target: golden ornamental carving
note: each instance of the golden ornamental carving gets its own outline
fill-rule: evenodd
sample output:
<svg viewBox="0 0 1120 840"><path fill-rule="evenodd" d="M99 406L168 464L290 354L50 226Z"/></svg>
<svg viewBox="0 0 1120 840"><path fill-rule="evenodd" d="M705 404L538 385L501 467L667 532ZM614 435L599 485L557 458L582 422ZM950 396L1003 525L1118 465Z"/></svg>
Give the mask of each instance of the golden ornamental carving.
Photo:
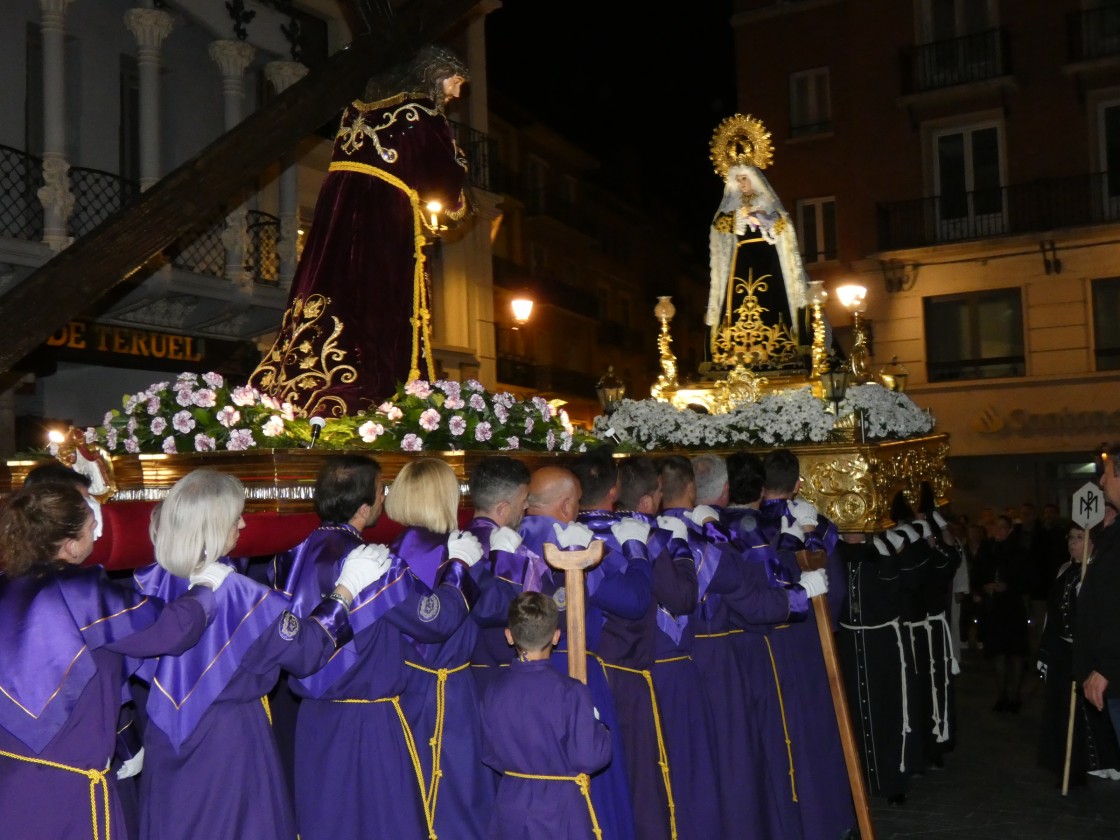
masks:
<svg viewBox="0 0 1120 840"><path fill-rule="evenodd" d="M373 127L366 120L366 114L364 110L358 112L349 126L344 119L335 139L341 141L340 149L346 154L352 156L362 148L367 137L372 140L375 152L384 162L394 164L400 155L396 150L380 144L379 132L389 129L400 119L414 123L419 121L422 113L434 116L441 116L441 112L437 109L425 107L415 102L410 102L383 115L379 124Z"/></svg>
<svg viewBox="0 0 1120 840"><path fill-rule="evenodd" d="M325 319L325 309L330 299L317 294L304 299L296 298L284 317L279 336L250 379L260 381L260 389L277 399L291 404L299 415L305 416L313 412L338 417L347 415L347 406L340 397L322 396L324 391L338 384L352 384L359 374L353 366L344 363L348 352L338 347L338 339L344 328L339 318L335 316Z"/></svg>
<svg viewBox="0 0 1120 840"><path fill-rule="evenodd" d="M751 269L746 279L733 277L733 293L728 295L728 310L721 325L713 331L711 349L713 362L723 365L764 365L775 367L799 360L799 350L787 325L781 321L773 325L766 325L762 315L769 311L759 303L758 293L768 291L769 273L756 278ZM732 311L731 306L732 297L742 293L740 304Z"/></svg>
<svg viewBox="0 0 1120 840"><path fill-rule="evenodd" d="M736 114L723 120L716 129L710 145L710 156L716 172L721 179L725 179L730 168L737 165L751 165L763 170L772 163L773 151L770 133L766 130L761 121L749 115Z"/></svg>
<svg viewBox="0 0 1120 840"><path fill-rule="evenodd" d="M874 485L870 478L871 464L865 454L857 453L849 455L838 455L824 459L803 458L803 493L827 516L834 521L841 530L850 530L853 525L861 524L875 505Z"/></svg>

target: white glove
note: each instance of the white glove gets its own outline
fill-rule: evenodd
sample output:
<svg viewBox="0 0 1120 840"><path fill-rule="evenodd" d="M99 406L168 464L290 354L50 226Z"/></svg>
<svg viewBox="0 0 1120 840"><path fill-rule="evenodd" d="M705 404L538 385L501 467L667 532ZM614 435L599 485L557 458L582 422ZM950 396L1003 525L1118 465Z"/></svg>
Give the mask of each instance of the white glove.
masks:
<svg viewBox="0 0 1120 840"><path fill-rule="evenodd" d="M1039 659L1036 663L1036 669L1039 675L1044 681L1047 680L1048 674L1048 665L1044 662Z"/></svg>
<svg viewBox="0 0 1120 840"><path fill-rule="evenodd" d="M133 777L140 773L143 767L144 757L144 749L143 747L132 757L124 761L116 774L117 780L122 780Z"/></svg>
<svg viewBox="0 0 1120 840"><path fill-rule="evenodd" d="M522 538L518 533L507 527L503 526L493 532L490 537L490 546L491 550L499 550L507 552L515 552L522 542Z"/></svg>
<svg viewBox="0 0 1120 840"><path fill-rule="evenodd" d="M803 530L807 528L813 528L817 527L819 514L816 508L809 501L799 498L788 500L787 506L790 512L794 517L796 522Z"/></svg>
<svg viewBox="0 0 1120 840"><path fill-rule="evenodd" d="M905 537L908 542L912 544L917 542L920 538L919 532L915 529L911 523L904 523L896 527L895 531Z"/></svg>
<svg viewBox="0 0 1120 840"><path fill-rule="evenodd" d="M469 566L475 565L482 556L483 552L481 544L475 536L469 532L456 530L450 533L447 543L450 558L462 560Z"/></svg>
<svg viewBox="0 0 1120 840"><path fill-rule="evenodd" d="M593 532L585 524L573 522L564 527L558 523L554 523L553 528L557 538L557 544L562 548L586 548L594 538Z"/></svg>
<svg viewBox="0 0 1120 840"><path fill-rule="evenodd" d="M889 530L884 532L884 536L896 552L902 549L906 544L906 539L903 534L895 530Z"/></svg>
<svg viewBox="0 0 1120 840"><path fill-rule="evenodd" d="M360 592L385 575L391 563L389 548L380 544L369 544L356 547L348 554L343 563L336 585L345 588L350 594L352 600L357 598Z"/></svg>
<svg viewBox="0 0 1120 840"><path fill-rule="evenodd" d="M918 519L913 522L912 525L922 538L932 538L932 531L928 522L922 519Z"/></svg>
<svg viewBox="0 0 1120 840"><path fill-rule="evenodd" d="M828 582L827 575L824 569L817 569L803 572L800 577L799 582L810 598L825 594L828 590Z"/></svg>
<svg viewBox="0 0 1120 840"><path fill-rule="evenodd" d="M701 526L710 520L719 520L719 513L712 507L707 505L699 505L684 514L697 525Z"/></svg>
<svg viewBox="0 0 1120 840"><path fill-rule="evenodd" d="M217 591L228 576L234 571L230 566L217 562L212 562L200 571L193 574L188 579L191 587L201 585Z"/></svg>
<svg viewBox="0 0 1120 840"><path fill-rule="evenodd" d="M935 524L939 529L944 531L948 528L948 524L944 516L937 510L931 512L930 516Z"/></svg>
<svg viewBox="0 0 1120 840"><path fill-rule="evenodd" d="M91 510L95 521L94 542L101 537L103 532L103 516L101 504L98 500L92 497L86 497L87 504Z"/></svg>
<svg viewBox="0 0 1120 840"><path fill-rule="evenodd" d="M872 543L879 555L886 557L890 557L891 553L884 542L880 537L877 536L872 538Z"/></svg>
<svg viewBox="0 0 1120 840"><path fill-rule="evenodd" d="M688 533L687 527L682 520L674 516L659 516L657 519L658 526L663 529L670 532L674 538L687 541Z"/></svg>
<svg viewBox="0 0 1120 840"><path fill-rule="evenodd" d="M648 539L650 528L648 524L635 518L627 517L612 525L610 530L620 545L630 540L636 540L644 544Z"/></svg>
<svg viewBox="0 0 1120 840"><path fill-rule="evenodd" d="M785 520L784 515L781 519L782 523L781 528L781 533L790 535L803 542L805 538L804 530L795 522L789 525Z"/></svg>

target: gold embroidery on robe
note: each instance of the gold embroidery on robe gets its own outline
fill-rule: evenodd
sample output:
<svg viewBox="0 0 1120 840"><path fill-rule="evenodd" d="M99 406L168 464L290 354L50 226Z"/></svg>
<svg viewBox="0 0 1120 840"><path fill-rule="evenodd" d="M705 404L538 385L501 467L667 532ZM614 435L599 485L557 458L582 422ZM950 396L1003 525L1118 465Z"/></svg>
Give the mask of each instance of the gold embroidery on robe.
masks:
<svg viewBox="0 0 1120 840"><path fill-rule="evenodd" d="M339 397L321 395L336 384L350 384L356 381L359 372L352 366L344 363L348 353L338 347L338 339L344 328L339 318L334 316L324 321L325 308L330 299L316 293L305 300L296 297L292 306L285 314L278 338L250 378L259 381L261 390L279 400L289 402L304 417L318 409L329 406L328 414L338 417L348 414L346 403Z"/></svg>

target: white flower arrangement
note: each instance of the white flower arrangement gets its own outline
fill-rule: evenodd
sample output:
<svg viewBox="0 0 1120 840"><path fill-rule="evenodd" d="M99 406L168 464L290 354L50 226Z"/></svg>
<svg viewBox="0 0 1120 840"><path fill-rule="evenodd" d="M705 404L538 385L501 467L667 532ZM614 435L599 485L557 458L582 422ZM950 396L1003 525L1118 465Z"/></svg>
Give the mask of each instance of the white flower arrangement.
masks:
<svg viewBox="0 0 1120 840"><path fill-rule="evenodd" d="M667 402L656 400L622 400L610 417L600 416L595 419L594 433L602 440L612 439L635 448L649 450L661 449L728 448L755 445L772 446L827 442L832 435L837 417L827 411L827 403L815 397L809 387L767 394L756 402L746 403L727 413L712 415L678 409ZM863 413L864 440L913 437L933 431L934 419L902 393L892 392L880 385L871 383L852 387L839 407L840 416L855 412Z"/></svg>

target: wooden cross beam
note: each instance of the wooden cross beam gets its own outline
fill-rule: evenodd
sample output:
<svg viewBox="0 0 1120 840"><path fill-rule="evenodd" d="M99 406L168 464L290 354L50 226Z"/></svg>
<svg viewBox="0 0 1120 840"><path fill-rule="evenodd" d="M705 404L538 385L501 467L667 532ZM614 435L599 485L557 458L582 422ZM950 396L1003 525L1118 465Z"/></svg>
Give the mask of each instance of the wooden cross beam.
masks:
<svg viewBox="0 0 1120 840"><path fill-rule="evenodd" d="M478 0L426 0L407 4L395 14L395 31L410 36L409 43L386 32L367 32L249 117L141 194L134 204L117 212L33 272L26 280L0 297L0 375L7 372L70 320L80 315L113 288L141 271L152 259L194 225L204 221L304 138L337 114L350 101L361 96L368 78L406 59L418 47L439 37L477 5ZM344 0L363 22L371 22L371 0Z"/></svg>
<svg viewBox="0 0 1120 840"><path fill-rule="evenodd" d="M586 641L586 615L584 577L585 571L602 561L603 541L596 539L587 548L580 550L562 550L552 543L544 543L544 558L550 567L564 570L565 574L567 644L569 676L587 684Z"/></svg>

